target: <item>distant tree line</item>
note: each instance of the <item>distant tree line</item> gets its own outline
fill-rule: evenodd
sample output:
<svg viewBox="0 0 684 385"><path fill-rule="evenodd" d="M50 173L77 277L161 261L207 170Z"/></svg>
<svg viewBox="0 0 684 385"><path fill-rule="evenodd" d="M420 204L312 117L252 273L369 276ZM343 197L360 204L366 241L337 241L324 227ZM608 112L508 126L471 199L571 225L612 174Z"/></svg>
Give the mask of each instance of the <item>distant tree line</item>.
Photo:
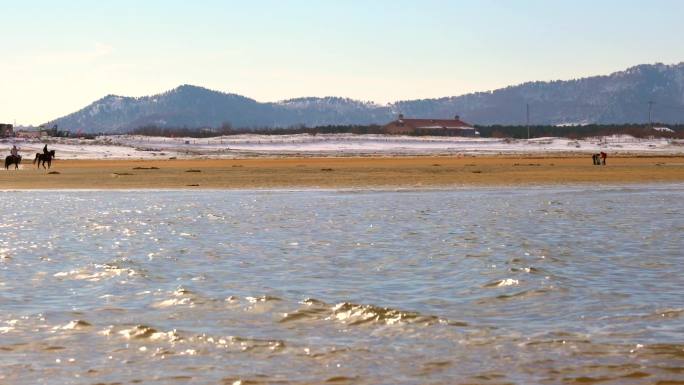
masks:
<svg viewBox="0 0 684 385"><path fill-rule="evenodd" d="M357 134L384 134L383 126L377 125L332 125L308 127L302 125L284 128L234 128L229 124L224 124L220 127L216 128L207 127L203 128L196 128L178 127L174 128L149 125L130 130L128 134L148 136L181 137L203 138L226 135L257 134L267 135L318 134L340 134L344 133ZM529 126L530 138L547 137L564 137L572 139L581 139L589 137L616 135L630 135L637 138L658 137L684 139L684 124L671 125L665 124L654 124L653 127L667 127L675 132L653 130L649 124L593 124L589 125L565 126L543 125ZM480 126L475 126L481 137L506 138L513 138L522 139L527 138L528 130L526 126L514 125L502 125ZM441 130L426 132L416 132L412 136L448 136L450 132Z"/></svg>
<svg viewBox="0 0 684 385"><path fill-rule="evenodd" d="M381 125L334 125L310 127L302 125L279 128L268 128L264 127L250 128L234 128L228 124L224 124L218 128L192 128L182 127L178 128L160 127L152 125L144 126L130 131L129 133L135 135L154 136L177 137L186 137L201 138L228 135L255 134L270 135L315 134L334 134L341 133L364 134L383 134L384 132Z"/></svg>
<svg viewBox="0 0 684 385"><path fill-rule="evenodd" d="M583 139L589 137L617 135L630 135L637 138L657 137L672 138L684 138L684 124L671 125L665 124L654 124L653 127L667 127L675 132L660 131L652 129L650 124L613 124L609 125L601 124L593 124L589 125L565 126L543 125L529 126L529 134L531 138L546 137L563 137L573 139ZM475 126L482 137L509 138L516 138L520 139L527 138L528 132L527 126L513 125L494 125L490 126Z"/></svg>

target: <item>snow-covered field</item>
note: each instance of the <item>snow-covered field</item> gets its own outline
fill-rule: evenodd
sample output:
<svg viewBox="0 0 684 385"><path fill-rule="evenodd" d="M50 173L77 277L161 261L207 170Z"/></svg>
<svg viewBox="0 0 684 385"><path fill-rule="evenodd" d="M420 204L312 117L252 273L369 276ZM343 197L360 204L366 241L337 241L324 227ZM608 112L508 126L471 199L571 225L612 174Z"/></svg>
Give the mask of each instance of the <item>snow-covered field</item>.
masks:
<svg viewBox="0 0 684 385"><path fill-rule="evenodd" d="M172 138L123 135L99 137L93 140L54 138L45 139L51 149L56 149L58 159L153 159L205 157L210 158L229 158L249 156L306 155L342 156L349 155L456 155L586 153L604 151L614 155L619 153L642 154L684 154L684 141L664 139L639 139L628 136L615 136L595 138L584 140L572 140L564 138L538 138L527 140L451 137L425 137L337 134L313 135L299 134L295 135L240 135L198 139L194 138ZM0 142L0 154L9 152L12 143L16 143L22 155L31 158L42 149L44 142L34 140L6 139Z"/></svg>

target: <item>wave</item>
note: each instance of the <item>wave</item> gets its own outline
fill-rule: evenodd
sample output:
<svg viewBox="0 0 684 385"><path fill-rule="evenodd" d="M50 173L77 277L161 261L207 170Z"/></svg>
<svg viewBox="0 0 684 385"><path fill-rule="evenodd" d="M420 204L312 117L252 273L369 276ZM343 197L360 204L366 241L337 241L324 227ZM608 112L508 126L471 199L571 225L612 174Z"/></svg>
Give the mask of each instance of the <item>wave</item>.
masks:
<svg viewBox="0 0 684 385"><path fill-rule="evenodd" d="M309 298L303 301L304 307L293 312L287 313L281 318L279 322L283 323L306 320L331 320L341 322L348 325L355 326L369 324L380 324L384 325L405 324L421 324L427 326L437 324L442 324L454 326L468 326L466 322L453 321L433 315L425 315L418 312L398 310L393 308L364 304L357 304L350 302L342 302L335 305L331 305L319 300Z"/></svg>

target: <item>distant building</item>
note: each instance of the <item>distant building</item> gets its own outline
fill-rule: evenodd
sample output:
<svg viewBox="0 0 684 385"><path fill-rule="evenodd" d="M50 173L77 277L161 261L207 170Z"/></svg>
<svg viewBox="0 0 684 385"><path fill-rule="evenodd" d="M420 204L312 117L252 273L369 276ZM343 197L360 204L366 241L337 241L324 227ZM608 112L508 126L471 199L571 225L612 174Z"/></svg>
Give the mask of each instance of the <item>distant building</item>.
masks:
<svg viewBox="0 0 684 385"><path fill-rule="evenodd" d="M14 135L13 125L11 124L0 124L0 137L9 137Z"/></svg>
<svg viewBox="0 0 684 385"><path fill-rule="evenodd" d="M32 139L39 139L43 137L47 137L48 136L48 132L44 130L22 130L17 132L16 131L15 136L19 138Z"/></svg>
<svg viewBox="0 0 684 385"><path fill-rule="evenodd" d="M457 114L453 119L406 119L401 113L397 120L391 122L382 127L386 134L405 135L430 135L463 136L479 136L479 132L477 132L473 126L468 123L462 121Z"/></svg>

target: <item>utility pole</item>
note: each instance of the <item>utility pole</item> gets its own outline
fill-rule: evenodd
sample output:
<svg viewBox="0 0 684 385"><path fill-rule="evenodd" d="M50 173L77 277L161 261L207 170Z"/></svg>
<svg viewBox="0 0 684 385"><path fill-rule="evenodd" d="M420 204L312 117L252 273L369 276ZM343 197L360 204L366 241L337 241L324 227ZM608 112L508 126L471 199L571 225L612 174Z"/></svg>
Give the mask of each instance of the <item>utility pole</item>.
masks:
<svg viewBox="0 0 684 385"><path fill-rule="evenodd" d="M653 129L652 120L652 108L655 103L656 102L650 101L648 101L649 108L648 112L649 120L649 126L652 130Z"/></svg>
<svg viewBox="0 0 684 385"><path fill-rule="evenodd" d="M527 136L528 141L530 138L530 107L528 102L526 105L526 118Z"/></svg>

